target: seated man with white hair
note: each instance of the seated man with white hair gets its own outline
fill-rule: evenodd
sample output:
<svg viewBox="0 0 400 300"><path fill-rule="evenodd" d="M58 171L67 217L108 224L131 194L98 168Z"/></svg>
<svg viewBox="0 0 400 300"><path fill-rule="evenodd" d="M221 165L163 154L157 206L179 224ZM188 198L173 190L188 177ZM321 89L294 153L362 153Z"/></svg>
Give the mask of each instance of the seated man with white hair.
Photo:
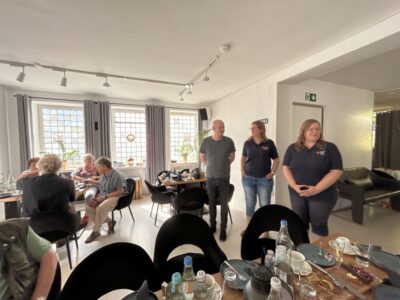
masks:
<svg viewBox="0 0 400 300"><path fill-rule="evenodd" d="M51 211L74 211L70 207L69 203L75 201L75 188L72 180L58 176L58 172L62 165L60 158L54 154L46 154L38 161L37 166L39 170L39 176L22 178L17 181L17 187L23 190L23 197L22 201L23 215L30 216L40 212Z"/></svg>

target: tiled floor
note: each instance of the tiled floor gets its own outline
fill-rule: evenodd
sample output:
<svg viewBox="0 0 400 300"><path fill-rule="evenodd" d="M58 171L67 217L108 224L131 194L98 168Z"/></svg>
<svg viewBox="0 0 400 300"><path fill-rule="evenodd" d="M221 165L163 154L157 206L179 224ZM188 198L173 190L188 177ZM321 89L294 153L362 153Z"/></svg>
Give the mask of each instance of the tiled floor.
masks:
<svg viewBox="0 0 400 300"><path fill-rule="evenodd" d="M79 241L79 251L76 250L74 243L70 244L73 266L75 266L88 255L97 249L105 245L118 241L123 241L135 243L144 248L151 257L153 257L154 249L154 242L159 228L164 220L170 216L168 205L163 208L156 226L154 226L154 220L149 217L151 206L151 202L147 196L142 200L135 200L131 207L136 221L134 224L127 209L124 209L122 219L117 212L116 215L117 223L114 235L106 235L106 228L99 239L90 244L84 244L86 238L90 233L90 225ZM351 239L361 242L370 242L376 244L382 245L383 249L395 253L400 253L400 243L398 239L400 235L400 212L395 211L379 207L365 207L364 225L361 226L350 221L350 211L345 212L333 215L329 220L330 232L342 232ZM218 243L229 259L236 258L240 258L240 232L245 228L245 220L244 213L238 209L231 209L234 224L232 226L228 219L228 239L224 242L218 241L219 231L218 225L215 236ZM62 279L64 284L70 273L65 247L57 250L62 270ZM176 253L196 250L189 246L183 246L174 253ZM115 295L112 297L104 297L104 299L116 299ZM203 218L208 221L208 214Z"/></svg>

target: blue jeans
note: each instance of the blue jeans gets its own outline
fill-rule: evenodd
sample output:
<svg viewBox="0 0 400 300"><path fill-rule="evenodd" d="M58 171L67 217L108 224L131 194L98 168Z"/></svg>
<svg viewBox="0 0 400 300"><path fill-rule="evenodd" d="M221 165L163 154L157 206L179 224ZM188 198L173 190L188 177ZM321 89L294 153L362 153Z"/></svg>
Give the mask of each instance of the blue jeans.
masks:
<svg viewBox="0 0 400 300"><path fill-rule="evenodd" d="M273 179L269 180L266 178L258 178L246 175L242 177L242 183L244 190L245 194L246 206L246 217L252 217L255 211L255 207L257 203L257 194L259 201L259 206L262 207L270 204L271 200L271 196L274 182Z"/></svg>

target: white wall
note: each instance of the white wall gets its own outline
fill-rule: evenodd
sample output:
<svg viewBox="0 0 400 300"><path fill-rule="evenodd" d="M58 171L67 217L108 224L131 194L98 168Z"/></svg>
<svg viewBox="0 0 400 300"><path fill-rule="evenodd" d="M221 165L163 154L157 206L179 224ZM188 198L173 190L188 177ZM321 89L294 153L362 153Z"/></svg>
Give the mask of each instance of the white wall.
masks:
<svg viewBox="0 0 400 300"><path fill-rule="evenodd" d="M213 120L218 119L222 119L225 124L225 134L234 140L236 148L236 158L231 167L231 181L235 186L235 195L232 201L231 205L244 210L245 206L244 194L241 182L240 165L240 160L243 144L250 134L249 129L251 122L260 119L268 118L267 131L267 136L275 141L276 121L276 84L269 84L265 81L260 81L229 96L213 104L212 109Z"/></svg>
<svg viewBox="0 0 400 300"><path fill-rule="evenodd" d="M277 145L280 157L283 159L284 153L288 145L294 142L298 136L291 136L292 104L293 102L313 104L309 102L305 102L305 92L317 93L317 100L316 105L322 105L324 108L324 115L323 134L325 139L334 143L337 145L342 155L344 167L352 167L361 166L370 168L372 161L372 147L371 143L372 131L373 99L374 97L373 92L329 83L315 80L311 80L295 85L279 84L277 91L278 108L277 115ZM289 206L289 198L286 183L280 171L277 175L276 191L278 202Z"/></svg>

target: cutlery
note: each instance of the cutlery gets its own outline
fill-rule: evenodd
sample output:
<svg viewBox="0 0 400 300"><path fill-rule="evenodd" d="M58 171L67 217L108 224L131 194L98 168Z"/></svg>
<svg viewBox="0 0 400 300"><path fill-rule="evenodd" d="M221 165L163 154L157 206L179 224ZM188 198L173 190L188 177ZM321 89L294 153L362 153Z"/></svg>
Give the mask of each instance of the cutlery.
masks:
<svg viewBox="0 0 400 300"><path fill-rule="evenodd" d="M333 276L328 272L327 271L316 264L309 260L307 260L308 263L326 275L333 281L336 286L342 289L345 288L352 294L358 298L359 299L363 300L367 300L367 297L363 295L355 288L351 285L338 278Z"/></svg>
<svg viewBox="0 0 400 300"><path fill-rule="evenodd" d="M226 259L224 262L224 263L238 275L239 279L243 281L247 281L247 278L240 273L239 272L239 271L232 266Z"/></svg>

